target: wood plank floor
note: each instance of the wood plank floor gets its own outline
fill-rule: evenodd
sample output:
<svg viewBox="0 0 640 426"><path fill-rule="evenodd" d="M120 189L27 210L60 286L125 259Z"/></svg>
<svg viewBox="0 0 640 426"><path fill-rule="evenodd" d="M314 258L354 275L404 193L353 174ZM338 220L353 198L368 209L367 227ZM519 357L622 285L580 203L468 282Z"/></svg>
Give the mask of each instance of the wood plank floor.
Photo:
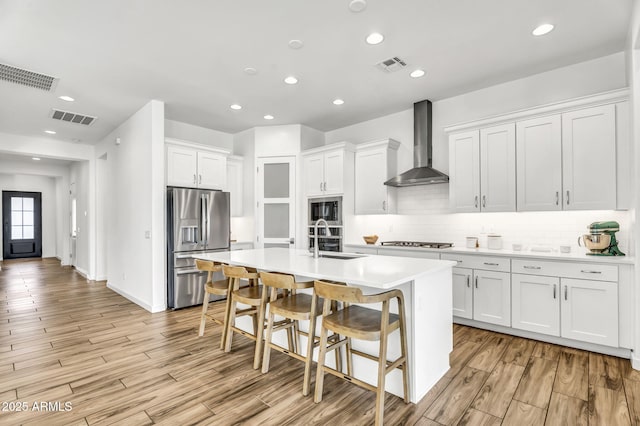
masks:
<svg viewBox="0 0 640 426"><path fill-rule="evenodd" d="M317 404L301 395L303 364L273 351L270 372L264 375L252 369L253 342L240 336L234 339L233 353L227 355L218 349L220 328L210 323L203 338L198 338L199 308L151 314L106 288L105 282L88 282L70 267L62 267L53 259L1 262L0 280L0 425L168 424L173 425L200 424L230 425L234 424L293 425L326 424L372 425L375 395L327 374L323 403ZM385 423L391 425L500 425L615 425L640 424L640 373L631 369L627 360L456 325L454 329L454 350L451 355L451 369L419 404L404 404L401 399L387 393ZM37 411L41 402L53 403ZM26 402L27 411L15 411ZM222 310L218 302L214 309Z"/></svg>

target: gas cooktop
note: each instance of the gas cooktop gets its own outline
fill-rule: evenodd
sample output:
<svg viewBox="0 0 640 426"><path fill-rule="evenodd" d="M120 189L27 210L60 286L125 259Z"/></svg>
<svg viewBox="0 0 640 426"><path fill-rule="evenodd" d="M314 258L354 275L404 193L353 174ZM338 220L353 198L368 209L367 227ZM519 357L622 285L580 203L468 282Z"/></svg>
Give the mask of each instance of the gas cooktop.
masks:
<svg viewBox="0 0 640 426"><path fill-rule="evenodd" d="M441 249L453 247L452 243L428 242L403 241L387 241L385 242L381 242L381 246L388 246L409 247L413 247L430 248Z"/></svg>

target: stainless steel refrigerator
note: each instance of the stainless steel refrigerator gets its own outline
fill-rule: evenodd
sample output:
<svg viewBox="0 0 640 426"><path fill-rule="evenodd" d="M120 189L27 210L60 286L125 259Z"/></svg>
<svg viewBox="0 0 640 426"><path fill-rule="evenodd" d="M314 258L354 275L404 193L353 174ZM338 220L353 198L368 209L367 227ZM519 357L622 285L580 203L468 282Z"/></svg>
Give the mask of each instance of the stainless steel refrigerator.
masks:
<svg viewBox="0 0 640 426"><path fill-rule="evenodd" d="M167 281L168 285L167 298L168 307L173 309L202 304L207 274L199 271L195 266L195 260L191 255L198 253L230 250L230 200L228 192L173 187L167 187Z"/></svg>

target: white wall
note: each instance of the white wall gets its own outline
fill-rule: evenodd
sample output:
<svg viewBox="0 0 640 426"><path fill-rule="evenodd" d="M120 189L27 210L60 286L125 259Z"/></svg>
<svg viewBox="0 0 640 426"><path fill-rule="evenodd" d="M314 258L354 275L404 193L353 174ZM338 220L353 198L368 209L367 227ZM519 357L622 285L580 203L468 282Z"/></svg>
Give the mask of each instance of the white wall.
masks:
<svg viewBox="0 0 640 426"><path fill-rule="evenodd" d="M164 133L166 138L174 138L210 146L222 148L232 151L234 144L234 136L231 134L215 130L189 124L177 121L165 119L164 124Z"/></svg>
<svg viewBox="0 0 640 426"><path fill-rule="evenodd" d="M70 168L70 184L73 188L74 194L76 198L76 251L75 268L82 274L88 277L94 278L92 273L90 273L93 253L94 243L91 214L93 211L91 198L92 186L92 180L90 176L90 172L89 161L79 161L72 164Z"/></svg>
<svg viewBox="0 0 640 426"><path fill-rule="evenodd" d="M105 206L105 235L98 235L98 239L106 237L107 253L107 272L108 286L148 310L154 312L166 309L166 270L164 260L164 103L152 100L102 140L96 147L96 155L105 161L106 170L97 177L104 179L97 184L103 189L102 194L105 198L100 204ZM120 145L115 144L115 138L120 138ZM151 238L144 237L148 231Z"/></svg>
<svg viewBox="0 0 640 426"><path fill-rule="evenodd" d="M8 174L0 173L0 191L16 191L37 192L41 192L42 240L42 257L57 257L57 252L56 246L57 226L56 185L55 178L51 177L43 176L19 174ZM0 231L0 260L3 252L2 237L4 226ZM0 197L0 213L2 210L2 200Z"/></svg>
<svg viewBox="0 0 640 426"><path fill-rule="evenodd" d="M254 216L255 210L255 182L256 174L255 147L255 129L250 129L245 131L235 134L233 144L234 148L233 153L243 157L243 217L231 217L231 239L239 241L251 241L255 243L255 220Z"/></svg>

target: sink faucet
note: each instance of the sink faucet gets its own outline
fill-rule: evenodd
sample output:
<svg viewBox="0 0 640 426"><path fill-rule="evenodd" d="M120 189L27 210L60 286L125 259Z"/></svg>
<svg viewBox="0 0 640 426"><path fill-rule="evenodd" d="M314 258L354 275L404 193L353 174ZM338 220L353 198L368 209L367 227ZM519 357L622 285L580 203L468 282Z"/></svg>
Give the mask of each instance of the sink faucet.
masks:
<svg viewBox="0 0 640 426"><path fill-rule="evenodd" d="M327 222L325 219L319 219L315 222L314 227L314 243L313 258L317 258L319 257L318 234L318 226L322 223L324 224L325 230L325 235L330 237L331 233Z"/></svg>

